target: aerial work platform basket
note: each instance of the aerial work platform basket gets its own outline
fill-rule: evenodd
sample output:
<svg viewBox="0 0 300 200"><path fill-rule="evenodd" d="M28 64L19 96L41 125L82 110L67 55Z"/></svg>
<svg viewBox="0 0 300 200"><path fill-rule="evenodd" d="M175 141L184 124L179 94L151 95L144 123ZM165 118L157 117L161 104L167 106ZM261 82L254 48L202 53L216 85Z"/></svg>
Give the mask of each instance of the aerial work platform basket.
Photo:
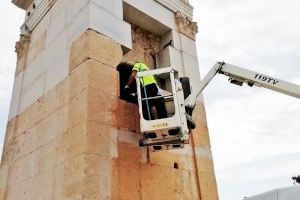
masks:
<svg viewBox="0 0 300 200"><path fill-rule="evenodd" d="M153 151L183 148L185 144L189 142L189 130L187 124L187 119L185 109L183 87L177 76L177 72L171 68L161 68L163 69L158 69L139 72L136 79L137 85L137 90L140 120L141 133L142 135L140 142L140 146L149 146ZM141 84L144 77L153 75L160 84L159 92L156 96L148 97L146 90L141 89ZM167 116L159 119L154 119L151 115L151 109L149 106L149 102L153 100L161 101L165 107L167 112ZM160 113L160 110L156 111Z"/></svg>
<svg viewBox="0 0 300 200"><path fill-rule="evenodd" d="M207 74L199 83L198 88L192 92L190 90L189 81L182 81L188 78L179 79L176 71L171 68L164 68L160 69L143 71L138 73L136 77L141 130L142 138L140 141L140 146L150 146L154 151L161 150L165 150L179 148L183 148L185 144L189 143L189 138L190 130L196 127L191 117L196 104L197 99L204 89L210 82L216 74L222 74L229 77L229 82L236 85L243 86L244 83L251 87L256 86L268 89L297 98L300 98L300 86L289 82L283 81L279 79L222 62L217 62ZM155 96L147 96L147 91L141 88L141 83L144 77L154 75L159 84L162 88L162 92L161 92ZM151 115L149 102L154 99L159 99L166 108L167 112L166 117L155 119Z"/></svg>

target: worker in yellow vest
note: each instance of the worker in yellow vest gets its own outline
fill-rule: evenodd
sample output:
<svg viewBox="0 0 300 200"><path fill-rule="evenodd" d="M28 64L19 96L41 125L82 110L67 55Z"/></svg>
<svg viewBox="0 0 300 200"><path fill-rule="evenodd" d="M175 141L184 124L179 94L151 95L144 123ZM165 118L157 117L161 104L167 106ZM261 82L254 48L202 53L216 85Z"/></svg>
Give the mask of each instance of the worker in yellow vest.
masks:
<svg viewBox="0 0 300 200"><path fill-rule="evenodd" d="M166 118L167 116L167 112L164 104L161 98L157 99L152 99L144 101L142 106L143 108L144 119L150 120L149 117L149 113L152 120L153 119L157 119ZM157 96L161 96L157 83L153 75L143 77L140 81L141 83L142 97L145 98L153 97ZM125 90L127 90L132 82L135 80L138 71L139 72L149 70L148 66L145 64L139 61L137 61L132 69L132 71L126 86L125 85Z"/></svg>

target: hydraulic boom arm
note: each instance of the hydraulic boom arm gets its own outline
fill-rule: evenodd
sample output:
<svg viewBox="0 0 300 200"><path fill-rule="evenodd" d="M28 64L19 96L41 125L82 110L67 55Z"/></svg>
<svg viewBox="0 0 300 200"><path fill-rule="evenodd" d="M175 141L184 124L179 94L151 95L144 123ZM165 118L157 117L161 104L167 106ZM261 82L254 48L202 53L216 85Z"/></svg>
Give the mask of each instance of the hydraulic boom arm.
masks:
<svg viewBox="0 0 300 200"><path fill-rule="evenodd" d="M185 99L185 94L190 93L188 79L178 79L178 75L176 71L171 68L163 68L138 72L136 81L137 85L137 92L140 118L141 136L139 143L140 147L149 146L154 151L184 148L184 145L189 143L191 130L195 128L196 124L192 118L193 110L195 106L197 98L214 77L217 74L222 74L228 76L231 83L241 86L245 83L250 86L254 86L263 87L278 92L298 98L300 98L300 86L298 85L283 81L273 77L248 70L222 62L217 62L200 83L198 89L194 91ZM146 89L143 96L140 83L144 76L151 76L149 75L159 77L169 81L168 87L165 94L160 95L153 97L147 97ZM159 101L155 102L157 111L160 111L161 101L163 104L167 113L167 117L163 117L152 120L148 102L153 99L159 99ZM148 112L148 120L144 117Z"/></svg>
<svg viewBox="0 0 300 200"><path fill-rule="evenodd" d="M196 103L197 97L201 94L204 89L214 77L217 73L228 76L230 83L236 84L241 86L245 83L252 87L254 85L260 87L262 87L291 96L298 98L300 98L300 86L295 84L284 81L274 78L270 76L255 72L245 69L229 64L222 62L217 62L213 67L203 79L200 84L199 88L189 96L187 98L185 101L185 106L190 109L193 110Z"/></svg>

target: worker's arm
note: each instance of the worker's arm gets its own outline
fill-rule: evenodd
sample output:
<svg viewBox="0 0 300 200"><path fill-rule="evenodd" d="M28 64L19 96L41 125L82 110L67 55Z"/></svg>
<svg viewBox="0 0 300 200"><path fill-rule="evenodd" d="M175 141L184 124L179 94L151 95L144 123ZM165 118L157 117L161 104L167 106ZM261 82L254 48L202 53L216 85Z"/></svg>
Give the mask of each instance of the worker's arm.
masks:
<svg viewBox="0 0 300 200"><path fill-rule="evenodd" d="M132 84L133 80L134 82L137 74L137 71L135 70L134 69L131 73L131 74L127 83L125 87L126 88L130 88L128 87Z"/></svg>

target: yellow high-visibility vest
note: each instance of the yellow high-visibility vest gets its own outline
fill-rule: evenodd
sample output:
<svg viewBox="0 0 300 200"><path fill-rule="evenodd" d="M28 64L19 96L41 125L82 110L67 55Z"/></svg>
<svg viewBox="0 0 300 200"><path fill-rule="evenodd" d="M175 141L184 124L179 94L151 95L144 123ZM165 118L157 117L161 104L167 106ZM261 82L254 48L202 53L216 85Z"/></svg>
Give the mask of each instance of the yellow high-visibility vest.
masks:
<svg viewBox="0 0 300 200"><path fill-rule="evenodd" d="M141 85L144 87L150 84L157 83L153 75L149 75L151 76L146 76L140 79ZM146 64L142 63L138 62L140 63L136 63L132 69L134 71L140 72L144 71L149 70L149 69Z"/></svg>

